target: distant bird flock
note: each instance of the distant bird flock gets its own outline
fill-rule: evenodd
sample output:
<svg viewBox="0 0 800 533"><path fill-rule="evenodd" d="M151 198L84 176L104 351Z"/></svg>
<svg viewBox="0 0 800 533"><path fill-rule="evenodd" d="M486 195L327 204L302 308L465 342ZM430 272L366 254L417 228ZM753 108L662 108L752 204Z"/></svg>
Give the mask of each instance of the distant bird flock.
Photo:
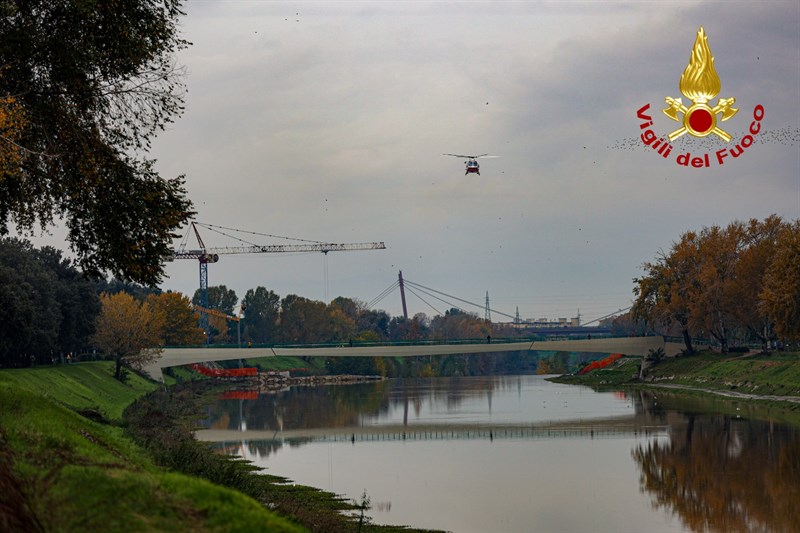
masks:
<svg viewBox="0 0 800 533"><path fill-rule="evenodd" d="M785 127L781 129L771 130L764 130L754 137L754 144L780 144L786 146L800 146L800 128ZM676 146L680 146L682 149L711 151L725 146L726 144L718 138L710 136L701 138L686 136L673 142ZM621 150L649 150L650 148L642 142L641 138L637 136L618 140L606 148ZM741 132L733 135L734 140L743 136L746 132Z"/></svg>

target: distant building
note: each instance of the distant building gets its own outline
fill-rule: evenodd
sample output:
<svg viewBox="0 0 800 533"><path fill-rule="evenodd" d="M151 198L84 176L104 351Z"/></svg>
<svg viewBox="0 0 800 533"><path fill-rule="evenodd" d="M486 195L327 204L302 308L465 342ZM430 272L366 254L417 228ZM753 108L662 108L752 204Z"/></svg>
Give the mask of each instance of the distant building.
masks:
<svg viewBox="0 0 800 533"><path fill-rule="evenodd" d="M546 318L542 318L534 319L530 318L522 320L516 320L510 325L518 329L533 328L548 328L571 327L580 327L580 316L569 318L560 318L553 320Z"/></svg>

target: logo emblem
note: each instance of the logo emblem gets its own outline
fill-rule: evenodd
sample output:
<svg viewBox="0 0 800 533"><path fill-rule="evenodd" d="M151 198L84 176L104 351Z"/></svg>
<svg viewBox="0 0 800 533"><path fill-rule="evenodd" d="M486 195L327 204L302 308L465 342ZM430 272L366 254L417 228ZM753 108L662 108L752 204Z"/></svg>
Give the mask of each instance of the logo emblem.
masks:
<svg viewBox="0 0 800 533"><path fill-rule="evenodd" d="M735 98L720 98L713 108L708 103L717 96L721 89L721 81L714 67L714 62L703 27L700 27L691 53L689 62L680 79L679 86L680 92L693 103L687 108L680 98L665 97L665 101L668 106L662 112L674 121L682 122L683 126L668 135L668 140L672 141L687 133L695 137L705 137L714 133L726 142L731 141L731 136L717 125L717 115L721 114L720 122L724 122L734 116L739 111L731 106L735 103ZM683 113L683 119L679 118L678 113Z"/></svg>

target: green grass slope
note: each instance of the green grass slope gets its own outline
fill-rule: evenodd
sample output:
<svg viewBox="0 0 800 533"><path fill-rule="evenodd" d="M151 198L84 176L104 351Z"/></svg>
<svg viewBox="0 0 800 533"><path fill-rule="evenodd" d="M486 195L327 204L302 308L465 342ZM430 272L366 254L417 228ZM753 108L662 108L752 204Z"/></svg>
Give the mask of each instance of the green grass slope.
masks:
<svg viewBox="0 0 800 533"><path fill-rule="evenodd" d="M647 369L645 379L641 382L638 376L642 358L625 357L607 368L595 370L585 375L560 376L553 381L594 386L653 385L676 385L690 389L726 392L734 391L742 394L766 397L800 397L800 353L787 353L747 355L724 355L713 352L704 352L699 354L665 359Z"/></svg>
<svg viewBox="0 0 800 533"><path fill-rule="evenodd" d="M0 506L0 531L299 531L303 529L270 512L252 499L234 491L214 485L204 480L166 471L155 466L147 454L124 436L121 428L113 424L94 421L76 412L95 409L112 422L118 421L123 408L144 392L157 386L133 374L126 385L109 378L113 369L110 363L100 362L0 372L0 492L3 496Z"/></svg>
<svg viewBox="0 0 800 533"><path fill-rule="evenodd" d="M125 384L113 379L114 365L110 362L90 362L28 369L13 369L0 371L0 383L31 391L76 410L95 409L101 412L108 419L119 420L125 407L143 394L154 390L158 385L131 372Z"/></svg>
<svg viewBox="0 0 800 533"><path fill-rule="evenodd" d="M800 353L779 353L770 355L732 356L724 356L714 353L703 353L696 356L673 358L664 361L648 370L647 381L655 383L670 383L722 391L736 391L742 393L769 396L800 396Z"/></svg>

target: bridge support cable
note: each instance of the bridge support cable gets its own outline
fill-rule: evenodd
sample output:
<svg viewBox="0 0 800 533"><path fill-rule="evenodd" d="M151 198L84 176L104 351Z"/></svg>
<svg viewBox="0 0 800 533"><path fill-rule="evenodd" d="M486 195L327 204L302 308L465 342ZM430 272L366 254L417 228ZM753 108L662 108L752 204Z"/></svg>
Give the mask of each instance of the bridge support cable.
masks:
<svg viewBox="0 0 800 533"><path fill-rule="evenodd" d="M427 287L406 279L405 281L406 285L411 285L419 290L425 290L433 292L455 300L464 303L471 305L480 309L485 309L484 305L473 302L468 301L446 293ZM516 318L512 315L495 310L489 310L495 313L512 319ZM457 305L456 307L460 309Z"/></svg>
<svg viewBox="0 0 800 533"><path fill-rule="evenodd" d="M508 314L491 308L486 301L484 304L469 301L420 284L405 278L400 274L397 280L366 305L367 309L371 309L392 292L395 288L400 287L407 290L438 314L444 314L419 294L422 293L462 312L469 312L454 301L463 303L484 310L485 316L490 318L492 312L510 319L515 324L525 323L520 319L518 307L515 315ZM632 306L628 306L582 324L583 327L620 314L630 310Z"/></svg>
<svg viewBox="0 0 800 533"><path fill-rule="evenodd" d="M443 313L437 309L418 294L412 289L409 287L407 287L409 291L432 309L439 315L443 315Z"/></svg>
<svg viewBox="0 0 800 533"><path fill-rule="evenodd" d="M368 303L366 305L367 309L371 309L386 297L394 291L394 289L398 287L398 283L399 282L395 281L388 287L381 292L381 293Z"/></svg>
<svg viewBox="0 0 800 533"><path fill-rule="evenodd" d="M629 310L632 308L632 305L625 308L619 309L616 311L607 314L598 318L592 320L581 325L585 326L593 323L602 321L602 320L613 317Z"/></svg>
<svg viewBox="0 0 800 533"><path fill-rule="evenodd" d="M412 287L428 296L437 300L443 303L451 308L454 308L465 313L468 313L468 311L462 307L450 301L444 299L431 292L430 292L415 285L410 285L410 282L407 282L406 288L416 296L435 310L440 314L444 314L435 309L435 308L416 293L412 288Z"/></svg>

